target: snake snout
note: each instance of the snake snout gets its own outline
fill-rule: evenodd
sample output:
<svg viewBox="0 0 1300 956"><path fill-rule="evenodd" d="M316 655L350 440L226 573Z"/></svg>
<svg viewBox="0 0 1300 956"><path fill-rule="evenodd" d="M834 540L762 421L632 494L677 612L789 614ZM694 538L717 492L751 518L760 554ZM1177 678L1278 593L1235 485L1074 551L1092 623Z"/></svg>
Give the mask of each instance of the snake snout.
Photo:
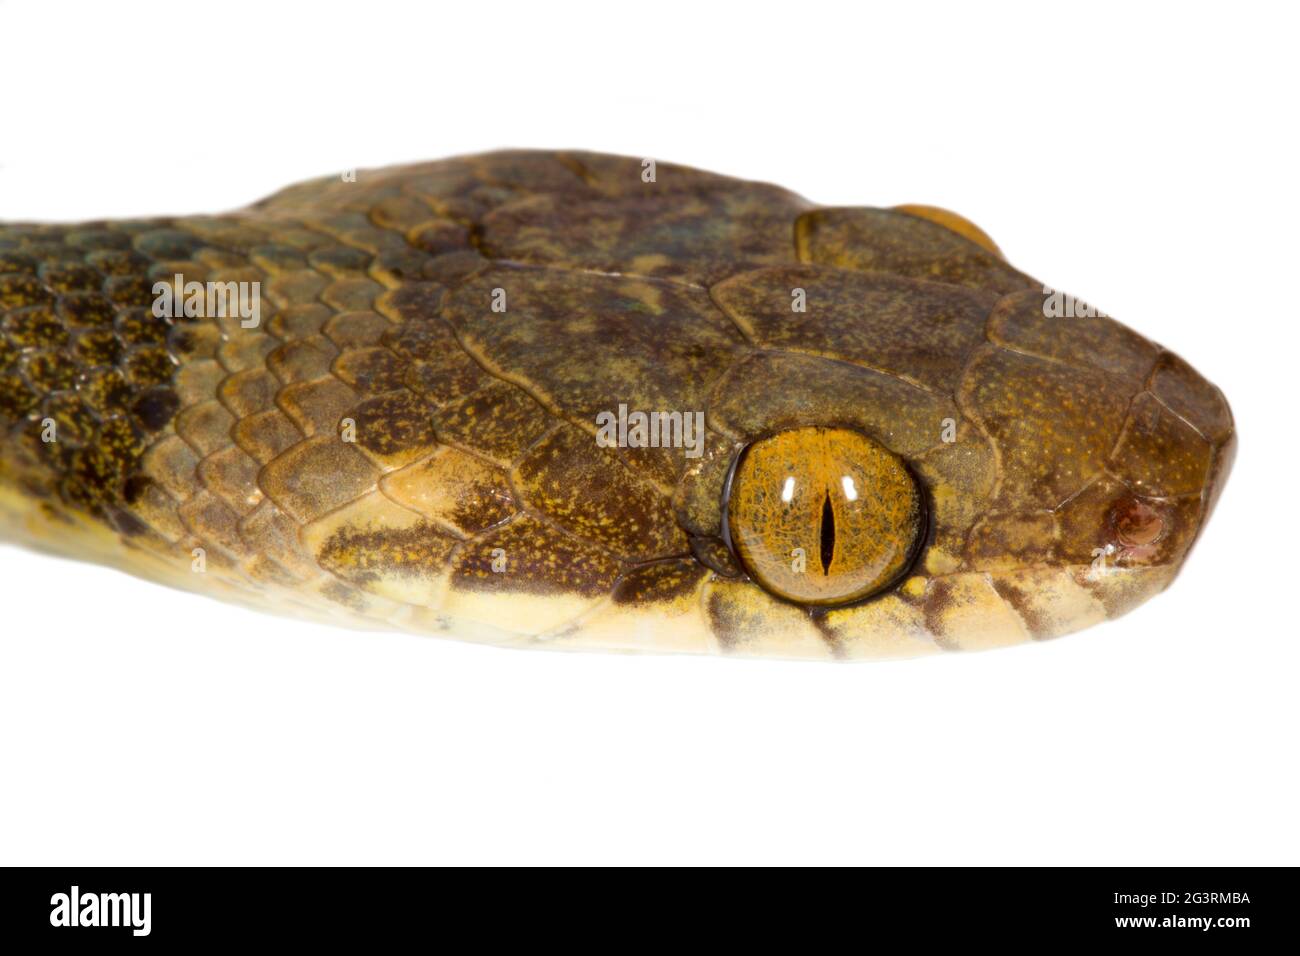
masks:
<svg viewBox="0 0 1300 956"><path fill-rule="evenodd" d="M1221 392L1176 355L1166 352L1160 357L1145 389L1134 398L1110 464L1124 488L1107 509L1101 530L1106 546L1119 556L1122 563L1132 567L1166 566L1176 573L1207 522L1225 483L1235 455L1236 438L1231 412Z"/></svg>

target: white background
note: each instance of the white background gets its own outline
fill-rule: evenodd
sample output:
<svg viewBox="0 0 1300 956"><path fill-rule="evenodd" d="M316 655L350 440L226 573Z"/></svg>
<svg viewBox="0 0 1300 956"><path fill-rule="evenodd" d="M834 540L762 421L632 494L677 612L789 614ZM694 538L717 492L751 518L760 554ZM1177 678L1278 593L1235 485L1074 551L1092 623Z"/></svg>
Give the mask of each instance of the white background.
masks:
<svg viewBox="0 0 1300 956"><path fill-rule="evenodd" d="M600 3L584 9L557 3L0 3L0 219L63 219L222 211L312 175L508 146L574 147L650 156L779 183L826 204L932 203L956 209L988 229L1015 265L1091 302L1182 354L1228 394L1238 421L1241 452L1216 515L1174 588L1126 618L1056 642L976 655L859 666L511 652L405 635L356 633L260 615L90 567L0 546L0 862L45 864L422 862L1243 864L1298 863L1296 574L1297 191L1295 21L1266 7L1087 3L1070 15L1041 5Z"/></svg>

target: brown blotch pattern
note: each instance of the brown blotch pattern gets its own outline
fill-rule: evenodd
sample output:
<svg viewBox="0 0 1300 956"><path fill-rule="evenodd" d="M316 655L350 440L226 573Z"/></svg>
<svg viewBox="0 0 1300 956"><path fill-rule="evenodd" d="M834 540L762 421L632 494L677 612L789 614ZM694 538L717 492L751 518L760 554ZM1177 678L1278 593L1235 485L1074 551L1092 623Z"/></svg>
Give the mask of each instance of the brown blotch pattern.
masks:
<svg viewBox="0 0 1300 956"><path fill-rule="evenodd" d="M713 305L706 292L667 283L556 270L495 270L466 283L449 297L445 313L464 345L487 368L496 369L568 420L594 430L596 416L625 404L629 410L704 412L710 386L745 347L738 331ZM646 448L638 456L660 481L673 482L689 463L682 449ZM506 312L491 311L495 288L505 291Z"/></svg>
<svg viewBox="0 0 1300 956"><path fill-rule="evenodd" d="M630 571L619 580L613 591L613 602L619 605L646 605L652 607L657 604L675 600L691 594L699 585L708 571L698 563L684 558L648 564Z"/></svg>
<svg viewBox="0 0 1300 956"><path fill-rule="evenodd" d="M523 516L486 533L463 547L453 561L451 579L453 589L487 592L572 595L594 597L608 594L622 565L604 549L586 542L536 518ZM494 572L493 563L504 559L504 570Z"/></svg>
<svg viewBox="0 0 1300 956"><path fill-rule="evenodd" d="M420 523L411 527L376 530L344 528L330 536L318 554L318 559L324 568L359 585L369 584L381 574L433 577L445 570L447 558L456 543L456 539L426 523Z"/></svg>
<svg viewBox="0 0 1300 956"><path fill-rule="evenodd" d="M541 406L518 387L499 381L493 381L464 398L443 407L435 414L435 432L440 440L470 448L502 464L508 464L520 456L551 427L553 421Z"/></svg>
<svg viewBox="0 0 1300 956"><path fill-rule="evenodd" d="M427 459L386 475L379 488L393 501L452 529L461 536L471 536L503 521L516 513L517 508L508 475L504 469L475 456L450 447L441 447Z"/></svg>
<svg viewBox="0 0 1300 956"><path fill-rule="evenodd" d="M355 423L357 445L390 466L404 464L423 456L435 445L435 436L430 407L419 397L408 390L401 389L366 399L351 410L348 415Z"/></svg>
<svg viewBox="0 0 1300 956"><path fill-rule="evenodd" d="M535 446L516 463L512 478L524 504L575 534L603 546L619 556L634 560L645 560L687 551L686 537L676 523L669 498L634 473L612 450L597 447L593 434L565 424Z"/></svg>

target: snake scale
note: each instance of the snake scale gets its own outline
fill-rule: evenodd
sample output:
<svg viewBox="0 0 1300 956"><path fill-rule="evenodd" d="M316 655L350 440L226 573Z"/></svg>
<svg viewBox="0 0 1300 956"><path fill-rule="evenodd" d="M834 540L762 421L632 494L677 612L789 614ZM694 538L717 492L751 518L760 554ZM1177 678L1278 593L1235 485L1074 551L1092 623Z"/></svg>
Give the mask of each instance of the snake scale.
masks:
<svg viewBox="0 0 1300 956"><path fill-rule="evenodd" d="M909 656L1054 637L1124 613L1170 584L1207 519L1233 459L1234 425L1224 397L1184 361L1095 310L1011 268L985 233L957 215L930 207L826 208L779 188L652 161L587 153L511 151L349 174L303 183L235 213L85 224L0 224L0 532L6 538L250 605L365 627L389 627L517 646L853 659Z"/></svg>

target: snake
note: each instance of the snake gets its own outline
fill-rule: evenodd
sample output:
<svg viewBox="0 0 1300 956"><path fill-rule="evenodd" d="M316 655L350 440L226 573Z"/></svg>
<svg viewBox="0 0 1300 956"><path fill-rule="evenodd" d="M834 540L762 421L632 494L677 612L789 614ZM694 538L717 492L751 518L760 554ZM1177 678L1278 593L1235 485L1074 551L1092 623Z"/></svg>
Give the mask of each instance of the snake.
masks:
<svg viewBox="0 0 1300 956"><path fill-rule="evenodd" d="M853 660L909 657L1046 640L1122 615L1170 585L1206 523L1233 462L1236 429L1224 395L1182 359L1087 304L1013 268L987 233L960 215L934 206L823 207L785 189L649 159L580 152L514 150L318 177L229 214L0 226L0 538L255 608L372 630L398 629L508 647Z"/></svg>

